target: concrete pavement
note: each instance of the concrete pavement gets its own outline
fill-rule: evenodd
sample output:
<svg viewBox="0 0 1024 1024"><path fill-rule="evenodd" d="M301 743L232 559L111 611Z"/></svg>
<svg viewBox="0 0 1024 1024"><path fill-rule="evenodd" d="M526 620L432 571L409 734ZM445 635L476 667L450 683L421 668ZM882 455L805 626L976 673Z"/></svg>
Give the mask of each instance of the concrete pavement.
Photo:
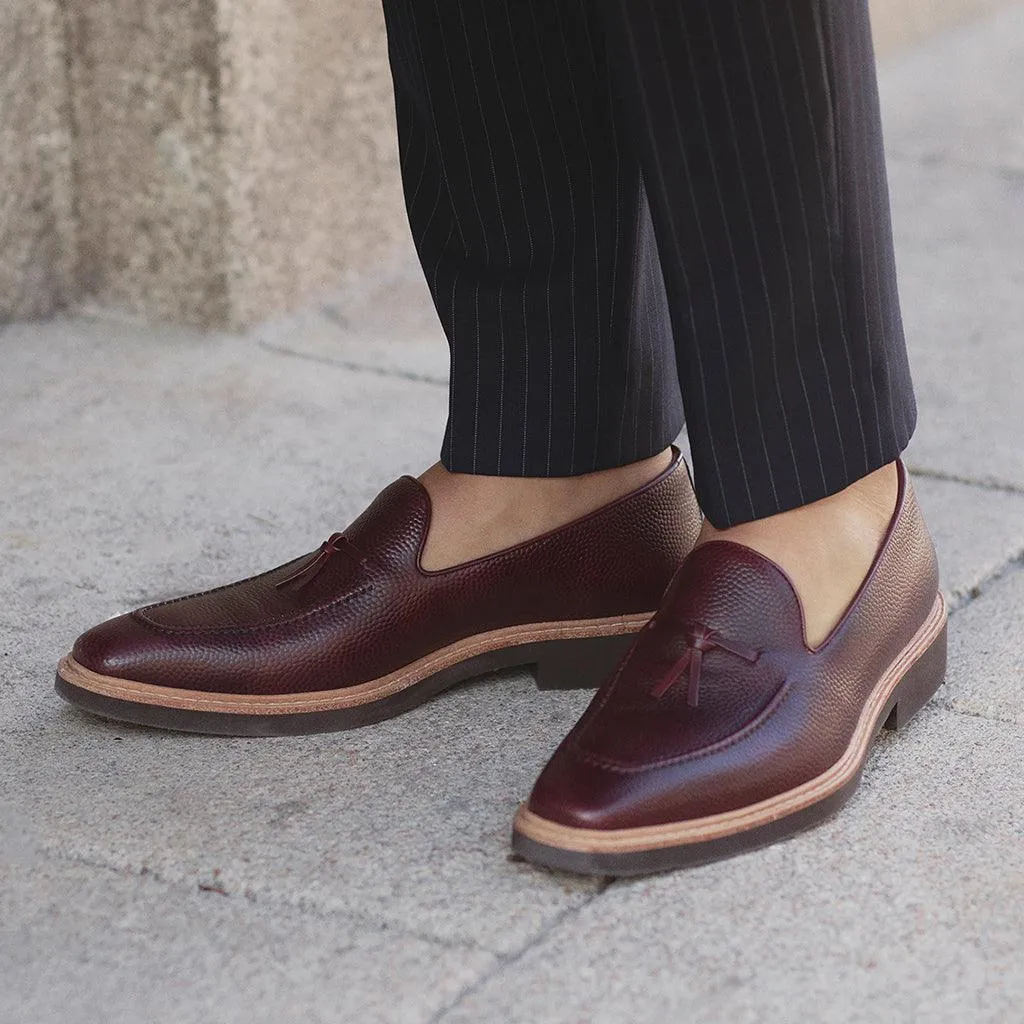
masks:
<svg viewBox="0 0 1024 1024"><path fill-rule="evenodd" d="M730 861L655 879L607 884L537 871L507 858L509 818L547 756L586 703L585 693L537 693L528 674L513 672L474 683L395 721L363 731L305 738L237 740L171 735L101 722L65 707L51 691L53 664L81 628L130 606L239 577L303 550L345 523L393 476L432 461L445 406L446 351L416 276L353 285L324 305L241 336L195 334L98 317L8 325L0 336L0 933L0 1022L15 1024L156 1022L661 1022L1012 1022L1024 1019L1024 373L1019 326L1024 318L1024 4L889 61L882 76L902 293L922 416L909 459L936 538L953 611L948 683L906 732L876 743L861 791L839 817L800 839Z"/></svg>

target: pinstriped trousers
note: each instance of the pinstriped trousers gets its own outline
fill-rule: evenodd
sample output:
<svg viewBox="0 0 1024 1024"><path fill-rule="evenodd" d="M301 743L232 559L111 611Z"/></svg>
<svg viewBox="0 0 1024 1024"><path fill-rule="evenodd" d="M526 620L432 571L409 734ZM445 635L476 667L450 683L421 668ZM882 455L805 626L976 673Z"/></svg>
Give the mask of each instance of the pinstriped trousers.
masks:
<svg viewBox="0 0 1024 1024"><path fill-rule="evenodd" d="M698 497L711 522L720 527L767 516L824 497L896 458L910 439L916 415L898 303L875 72L866 0L384 0L405 198L414 239L451 351L450 407L441 460L452 471L493 475L568 476L628 463L661 451L679 434L685 409Z"/></svg>

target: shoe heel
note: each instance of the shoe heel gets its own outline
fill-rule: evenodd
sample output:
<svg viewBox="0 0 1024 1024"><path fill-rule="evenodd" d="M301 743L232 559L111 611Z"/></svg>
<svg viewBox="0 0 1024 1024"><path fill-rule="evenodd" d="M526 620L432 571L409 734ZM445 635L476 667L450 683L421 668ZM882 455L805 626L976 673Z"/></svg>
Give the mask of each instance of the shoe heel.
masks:
<svg viewBox="0 0 1024 1024"><path fill-rule="evenodd" d="M904 727L910 720L931 698L945 680L947 657L947 628L944 624L941 632L927 649L910 668L897 686L891 699L895 702L884 723L884 728L895 731Z"/></svg>
<svg viewBox="0 0 1024 1024"><path fill-rule="evenodd" d="M539 690L595 689L605 681L632 644L636 633L568 640L549 641L539 645L535 671L536 684Z"/></svg>

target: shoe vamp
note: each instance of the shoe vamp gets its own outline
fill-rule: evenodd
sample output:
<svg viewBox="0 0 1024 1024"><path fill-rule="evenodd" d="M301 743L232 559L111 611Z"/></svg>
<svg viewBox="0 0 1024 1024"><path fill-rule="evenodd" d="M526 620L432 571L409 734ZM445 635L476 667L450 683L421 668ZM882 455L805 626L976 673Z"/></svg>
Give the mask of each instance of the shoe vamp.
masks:
<svg viewBox="0 0 1024 1024"><path fill-rule="evenodd" d="M657 698L651 693L660 678L655 664L646 670L634 666L629 679L612 688L602 704L600 694L571 741L576 750L593 759L625 769L636 769L712 751L731 742L737 742L762 725L782 697L786 679L785 670L770 657L763 657L756 665L737 667L728 653L713 652L705 656L701 674L698 704L694 707L688 703L686 672L668 692Z"/></svg>
<svg viewBox="0 0 1024 1024"><path fill-rule="evenodd" d="M314 578L301 585L278 585L316 555L311 553L266 573L209 591L142 608L136 614L145 620L166 629L192 629L205 630L254 628L286 622L351 599L367 587L367 582L352 559L344 553L336 554L321 567Z"/></svg>

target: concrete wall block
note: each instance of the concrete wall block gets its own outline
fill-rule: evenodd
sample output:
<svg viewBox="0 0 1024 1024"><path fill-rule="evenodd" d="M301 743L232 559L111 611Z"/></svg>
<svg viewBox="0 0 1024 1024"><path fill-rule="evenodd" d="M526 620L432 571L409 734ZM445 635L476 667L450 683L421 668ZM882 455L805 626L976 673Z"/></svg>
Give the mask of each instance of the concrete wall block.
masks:
<svg viewBox="0 0 1024 1024"><path fill-rule="evenodd" d="M70 182L70 134L62 16L57 0L4 0L0 5L0 320L46 315L68 303L74 294L72 259L74 236Z"/></svg>
<svg viewBox="0 0 1024 1024"><path fill-rule="evenodd" d="M879 55L885 55L928 35L1006 4L1008 0L870 0L876 48Z"/></svg>
<svg viewBox="0 0 1024 1024"><path fill-rule="evenodd" d="M73 114L76 140L74 170L79 229L77 270L84 295L93 303L161 319L209 325L219 325L230 319L225 267L227 219L221 158L220 63L215 0L67 0Z"/></svg>
<svg viewBox="0 0 1024 1024"><path fill-rule="evenodd" d="M75 177L80 206L78 272L87 301L152 317L209 326L244 326L332 288L350 266L375 265L410 245L398 178L392 100L379 0L324 4L310 0L89 0L69 0L72 82L77 139Z"/></svg>
<svg viewBox="0 0 1024 1024"><path fill-rule="evenodd" d="M245 325L337 286L343 272L355 267L377 267L397 252L407 253L410 243L399 182L393 103L380 0L347 0L325 4L316 0L221 0L223 160L230 225L229 278L233 322Z"/></svg>
<svg viewBox="0 0 1024 1024"><path fill-rule="evenodd" d="M0 0L0 318L39 315L79 302L200 326L245 326L334 290L345 277L379 271L410 256L410 242L400 186L381 0L5 0ZM1008 0L873 0L876 40L880 54Z"/></svg>

